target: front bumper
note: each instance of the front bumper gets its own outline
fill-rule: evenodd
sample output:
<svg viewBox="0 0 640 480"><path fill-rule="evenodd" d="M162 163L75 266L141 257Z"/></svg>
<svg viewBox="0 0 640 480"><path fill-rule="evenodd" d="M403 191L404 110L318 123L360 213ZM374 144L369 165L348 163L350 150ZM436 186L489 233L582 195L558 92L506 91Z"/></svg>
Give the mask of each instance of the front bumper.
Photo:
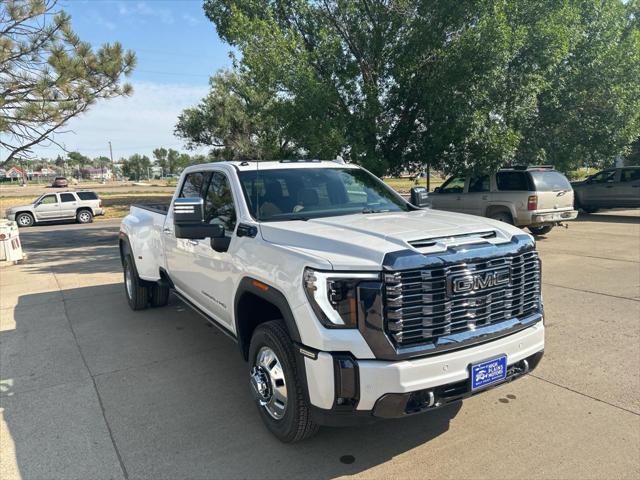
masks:
<svg viewBox="0 0 640 480"><path fill-rule="evenodd" d="M555 224L563 221L567 221L576 219L578 215L578 210L566 210L564 211L554 212L535 214L533 214L531 218L532 224Z"/></svg>
<svg viewBox="0 0 640 480"><path fill-rule="evenodd" d="M11 221L15 221L16 216L15 213L11 213L6 215L7 219L7 220Z"/></svg>
<svg viewBox="0 0 640 480"><path fill-rule="evenodd" d="M351 360L352 365L341 355L335 356L326 352L317 352L314 359L308 356L304 357L307 388L314 418L318 423L336 425L367 423L378 418L393 418L429 410L472 395L469 386L469 365L502 354L507 354L508 376L504 383L523 375L537 366L544 349L544 322L539 322L531 327L511 335L476 346L444 354L404 361Z"/></svg>

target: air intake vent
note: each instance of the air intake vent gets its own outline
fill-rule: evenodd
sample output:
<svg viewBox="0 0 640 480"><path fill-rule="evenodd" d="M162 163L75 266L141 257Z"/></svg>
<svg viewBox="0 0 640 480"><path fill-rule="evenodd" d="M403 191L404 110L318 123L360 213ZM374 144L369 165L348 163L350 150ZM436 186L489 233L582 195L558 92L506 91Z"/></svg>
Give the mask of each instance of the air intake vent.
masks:
<svg viewBox="0 0 640 480"><path fill-rule="evenodd" d="M415 248L426 248L434 246L438 243L450 243L453 241L463 239L476 239L481 240L495 238L498 234L494 231L482 232L456 235L411 241L408 243Z"/></svg>

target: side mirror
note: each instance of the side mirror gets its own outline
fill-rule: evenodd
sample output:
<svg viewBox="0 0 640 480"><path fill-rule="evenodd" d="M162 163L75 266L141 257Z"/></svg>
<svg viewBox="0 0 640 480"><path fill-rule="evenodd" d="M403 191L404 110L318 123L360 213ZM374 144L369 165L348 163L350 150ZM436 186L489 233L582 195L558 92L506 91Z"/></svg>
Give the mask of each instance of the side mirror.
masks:
<svg viewBox="0 0 640 480"><path fill-rule="evenodd" d="M203 199L198 197L192 198L180 198L175 200L173 207L173 213L174 229L176 238L194 239L215 238L220 238L225 236L224 226L217 224L208 224L204 222L204 216Z"/></svg>
<svg viewBox="0 0 640 480"><path fill-rule="evenodd" d="M417 207L422 208L429 207L431 203L428 196L428 190L424 187L413 187L410 191L410 203Z"/></svg>
<svg viewBox="0 0 640 480"><path fill-rule="evenodd" d="M437 187L434 189L434 193L440 193L442 192L442 188L441 187Z"/></svg>

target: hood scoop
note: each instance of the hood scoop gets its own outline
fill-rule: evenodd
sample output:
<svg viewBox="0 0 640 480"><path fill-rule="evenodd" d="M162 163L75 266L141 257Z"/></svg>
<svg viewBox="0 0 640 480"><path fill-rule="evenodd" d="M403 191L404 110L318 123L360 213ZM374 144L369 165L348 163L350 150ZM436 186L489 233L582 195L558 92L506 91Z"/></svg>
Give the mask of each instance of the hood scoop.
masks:
<svg viewBox="0 0 640 480"><path fill-rule="evenodd" d="M457 245L466 244L479 243L489 239L494 239L498 236L497 232L492 230L483 232L469 233L424 239L413 240L408 242L412 247L423 253L428 249L438 246L444 249L453 244Z"/></svg>

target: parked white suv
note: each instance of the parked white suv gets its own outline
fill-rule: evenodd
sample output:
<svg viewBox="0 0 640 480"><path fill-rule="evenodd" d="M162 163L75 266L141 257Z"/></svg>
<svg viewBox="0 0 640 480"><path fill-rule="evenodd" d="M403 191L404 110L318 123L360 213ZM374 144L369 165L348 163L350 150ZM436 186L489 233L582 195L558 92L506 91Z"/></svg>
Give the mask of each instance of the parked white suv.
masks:
<svg viewBox="0 0 640 480"><path fill-rule="evenodd" d="M96 193L92 191L67 191L44 194L34 200L31 204L11 207L5 211L6 218L15 222L21 227L29 227L35 223L40 222L74 219L79 223L89 223L93 221L94 216L103 215L104 211L101 201Z"/></svg>
<svg viewBox="0 0 640 480"><path fill-rule="evenodd" d="M562 222L575 219L579 213L574 208L574 193L570 183L563 174L546 165L534 167L518 167L503 169L492 175L460 176L453 176L429 195L432 208L483 216L521 227L527 227L534 235L543 235Z"/></svg>
<svg viewBox="0 0 640 480"><path fill-rule="evenodd" d="M544 329L540 287L540 265L533 237L510 225L480 217L416 208L363 168L332 161L275 162L224 162L190 166L183 172L170 205L134 206L121 225L119 242L127 301L133 310L167 305L170 290L237 342L242 356L248 363L247 378L259 412L268 429L282 441L293 442L312 435L320 425L367 423L382 418L402 417L437 408L524 375L538 365L544 350Z"/></svg>

